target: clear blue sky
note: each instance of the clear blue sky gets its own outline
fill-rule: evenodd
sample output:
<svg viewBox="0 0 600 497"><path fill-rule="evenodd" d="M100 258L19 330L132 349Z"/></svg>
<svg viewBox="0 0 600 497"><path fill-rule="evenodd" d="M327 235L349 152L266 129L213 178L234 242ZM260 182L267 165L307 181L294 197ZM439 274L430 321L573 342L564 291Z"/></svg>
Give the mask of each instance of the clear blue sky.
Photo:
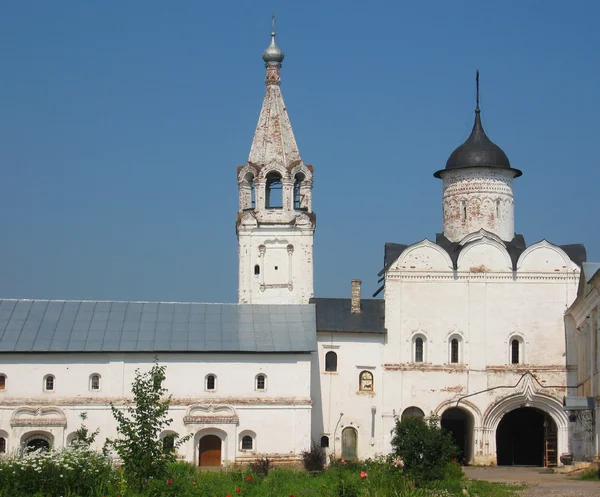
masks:
<svg viewBox="0 0 600 497"><path fill-rule="evenodd" d="M600 261L600 232L598 228L600 65L598 61L600 1L429 1L425 2L269 1L118 1L58 2L23 0L3 3L0 24L2 71L0 90L0 297L231 302L237 301L236 166L245 164L264 93L264 69L260 54L269 42L271 10L277 11L278 41L286 55L282 72L282 88L303 160L315 167L314 206L318 218L315 242L315 295L348 297L351 278L362 278L365 294L375 292L386 240L410 244L441 231L441 182L431 176L471 131L475 96L474 72L481 69L482 115L485 130L525 175L516 180L516 228L530 244L544 238L556 244L585 243L590 261Z"/></svg>

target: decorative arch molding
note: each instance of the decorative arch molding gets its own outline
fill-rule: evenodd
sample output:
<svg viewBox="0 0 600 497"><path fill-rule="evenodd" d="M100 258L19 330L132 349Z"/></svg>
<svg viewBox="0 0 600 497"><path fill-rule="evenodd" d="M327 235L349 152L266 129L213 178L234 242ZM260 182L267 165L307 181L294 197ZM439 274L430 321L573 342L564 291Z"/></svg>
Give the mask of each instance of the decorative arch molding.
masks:
<svg viewBox="0 0 600 497"><path fill-rule="evenodd" d="M488 231L482 228L480 230L476 231L465 236L460 240L459 245L463 246L469 243L471 243L482 239L487 238L496 242L504 247L504 243L500 237L495 234Z"/></svg>
<svg viewBox="0 0 600 497"><path fill-rule="evenodd" d="M440 264L433 263L429 265L434 267L412 267L409 269L424 270L453 270L453 263L448 253L440 246L432 242L425 238L425 239L410 246L405 249L394 263L390 267L389 271L397 271L406 269L408 268L403 267L405 262L417 251L421 250L425 253L430 250L436 259L443 262Z"/></svg>
<svg viewBox="0 0 600 497"><path fill-rule="evenodd" d="M246 178L247 174L249 173L253 175L254 179L256 179L258 175L258 172L256 168L249 164L247 164L239 169L238 174L238 183L242 183L247 181Z"/></svg>
<svg viewBox="0 0 600 497"><path fill-rule="evenodd" d="M26 447L29 442L33 440L39 439L44 440L52 447L54 446L54 436L52 433L44 431L34 431L32 432L28 432L22 435L21 440L21 446Z"/></svg>
<svg viewBox="0 0 600 497"><path fill-rule="evenodd" d="M274 172L280 174L282 180L290 179L290 175L288 170L281 164L274 162L261 168L258 172L256 179L265 180L268 174Z"/></svg>
<svg viewBox="0 0 600 497"><path fill-rule="evenodd" d="M295 178L296 174L301 173L303 174L305 178L304 181L312 181L313 177L313 175L309 168L307 168L302 162L291 169L290 174L290 178Z"/></svg>
<svg viewBox="0 0 600 497"><path fill-rule="evenodd" d="M516 409L523 407L531 407L539 409L551 416L559 429L567 430L568 426L568 419L567 415L562 408L562 402L553 396L534 391L533 386L533 382L529 376L525 380L524 390L499 399L488 407L483 415L482 425L485 429L489 429L495 432L504 415Z"/></svg>
<svg viewBox="0 0 600 497"><path fill-rule="evenodd" d="M40 407L22 407L15 410L11 417L11 427L66 427L67 423L66 417L63 411L56 407Z"/></svg>
<svg viewBox="0 0 600 497"><path fill-rule="evenodd" d="M239 418L234 408L228 405L222 405L208 404L206 405L194 405L188 408L187 412L184 418L184 425L190 425L224 424L239 424Z"/></svg>
<svg viewBox="0 0 600 497"><path fill-rule="evenodd" d="M512 272L512 261L504 243L486 235L469 242L465 242L462 249L459 254L457 262L457 269L460 271L485 272L490 271L494 272L499 271L508 271ZM488 262L483 260L471 261L469 263L469 253L476 248L481 246L492 247L497 250L498 254L502 257L502 268L494 267L487 268L485 262ZM479 263L477 267L478 271L473 271L473 264Z"/></svg>
<svg viewBox="0 0 600 497"><path fill-rule="evenodd" d="M244 226L250 226L254 227L258 226L258 222L254 216L249 212L247 212L242 215L240 220L240 224Z"/></svg>
<svg viewBox="0 0 600 497"><path fill-rule="evenodd" d="M528 247L519 257L516 266L518 271L547 271L547 268L537 267L534 266L535 262L530 263L527 259L531 258L534 253L541 250L547 250L553 253L553 255L558 256L562 267L553 269L554 272L559 270L563 272L580 269L568 256L561 248L545 240L543 240Z"/></svg>
<svg viewBox="0 0 600 497"><path fill-rule="evenodd" d="M447 410L453 408L457 408L462 409L469 413L472 417L474 422L474 426L479 426L482 419L482 415L480 409L476 405L471 402L467 400L461 400L458 403L457 400L447 400L438 405L438 407L433 411L435 415L441 418L442 414Z"/></svg>

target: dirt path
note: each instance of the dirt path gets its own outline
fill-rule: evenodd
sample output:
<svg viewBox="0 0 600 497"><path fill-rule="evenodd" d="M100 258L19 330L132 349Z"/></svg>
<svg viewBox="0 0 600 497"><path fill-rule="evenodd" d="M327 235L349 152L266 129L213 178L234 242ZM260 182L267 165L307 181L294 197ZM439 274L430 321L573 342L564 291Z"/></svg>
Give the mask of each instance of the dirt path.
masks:
<svg viewBox="0 0 600 497"><path fill-rule="evenodd" d="M523 483L527 485L527 489L522 492L522 497L600 497L600 482L592 482L576 480L568 475L549 473L541 468L517 467L467 467L463 469L468 478L495 482L518 483Z"/></svg>

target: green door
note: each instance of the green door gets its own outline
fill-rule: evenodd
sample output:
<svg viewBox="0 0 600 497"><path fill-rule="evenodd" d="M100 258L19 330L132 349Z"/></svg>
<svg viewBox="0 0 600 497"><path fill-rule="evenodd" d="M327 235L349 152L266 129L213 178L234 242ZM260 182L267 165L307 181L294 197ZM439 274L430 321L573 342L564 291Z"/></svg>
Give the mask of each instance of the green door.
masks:
<svg viewBox="0 0 600 497"><path fill-rule="evenodd" d="M342 434L342 459L347 460L357 460L357 431L353 428L348 427L343 429Z"/></svg>

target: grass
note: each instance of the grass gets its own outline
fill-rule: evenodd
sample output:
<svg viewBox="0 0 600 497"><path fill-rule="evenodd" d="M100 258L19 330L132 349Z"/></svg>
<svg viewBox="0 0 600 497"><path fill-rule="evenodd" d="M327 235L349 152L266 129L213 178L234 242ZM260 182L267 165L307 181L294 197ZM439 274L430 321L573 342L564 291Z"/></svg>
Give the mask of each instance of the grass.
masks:
<svg viewBox="0 0 600 497"><path fill-rule="evenodd" d="M589 469L582 471L578 478L579 480L592 481L600 481L599 474L600 470L592 468L589 468Z"/></svg>
<svg viewBox="0 0 600 497"><path fill-rule="evenodd" d="M507 497L514 496L519 487L465 479L459 466L455 463L449 463L444 480L417 484L400 468L385 459L355 463L334 462L324 471L309 472L297 469L274 468L265 475L251 472L248 467L222 471L200 471L193 465L181 462L170 464L165 477L147 480L141 493L128 484L127 478L107 460L86 450L44 453L0 459L0 497L120 497L347 497Z"/></svg>

